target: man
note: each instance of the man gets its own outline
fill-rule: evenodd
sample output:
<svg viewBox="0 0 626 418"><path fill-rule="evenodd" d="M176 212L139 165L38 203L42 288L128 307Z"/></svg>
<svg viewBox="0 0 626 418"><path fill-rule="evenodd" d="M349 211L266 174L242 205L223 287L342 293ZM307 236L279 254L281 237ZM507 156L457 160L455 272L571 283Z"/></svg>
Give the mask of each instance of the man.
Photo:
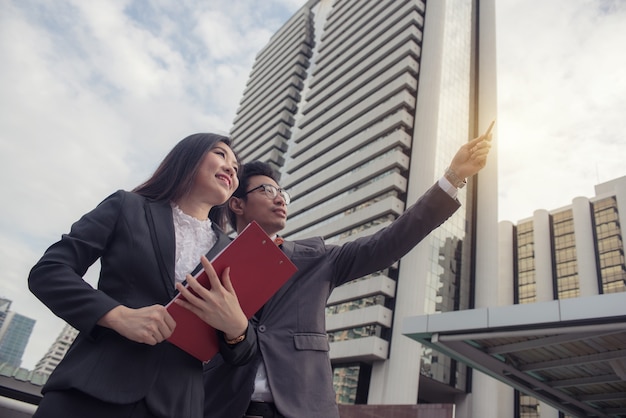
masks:
<svg viewBox="0 0 626 418"><path fill-rule="evenodd" d="M490 147L490 131L460 147L443 177L397 219L387 227L373 234L342 245L326 245L321 237L285 242L280 246L298 268L297 272L264 306L252 321L257 331L259 349L256 359L241 367L230 366L218 355L205 366L205 418L279 417L296 418L339 418L333 387L328 341L325 325L325 309L328 297L336 286L388 267L402 257L457 210L460 205L456 198L457 188L463 186L466 178L475 174L484 167ZM285 227L289 197L278 185L277 176L268 164L257 162L245 164L239 187L228 202L232 227L240 231L251 221L256 221L271 238Z"/></svg>

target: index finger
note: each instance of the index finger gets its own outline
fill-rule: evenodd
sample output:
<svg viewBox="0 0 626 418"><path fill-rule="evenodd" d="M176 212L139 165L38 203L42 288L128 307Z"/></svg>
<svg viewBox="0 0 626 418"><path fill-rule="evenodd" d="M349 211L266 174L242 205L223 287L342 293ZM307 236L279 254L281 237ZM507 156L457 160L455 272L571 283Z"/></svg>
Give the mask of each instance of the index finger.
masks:
<svg viewBox="0 0 626 418"><path fill-rule="evenodd" d="M176 323L172 316L170 315L168 311L165 311L165 314L163 318L165 323L166 329L165 329L160 332L164 335L165 338L169 338L169 337L173 331L176 326ZM166 337L165 334L169 334Z"/></svg>
<svg viewBox="0 0 626 418"><path fill-rule="evenodd" d="M203 266L209 280L212 289L216 289L222 286L222 284L215 270L209 260L203 255L201 258L201 263Z"/></svg>
<svg viewBox="0 0 626 418"><path fill-rule="evenodd" d="M495 118L490 124L487 130L483 136L486 137L488 137L490 135L493 128L495 124Z"/></svg>

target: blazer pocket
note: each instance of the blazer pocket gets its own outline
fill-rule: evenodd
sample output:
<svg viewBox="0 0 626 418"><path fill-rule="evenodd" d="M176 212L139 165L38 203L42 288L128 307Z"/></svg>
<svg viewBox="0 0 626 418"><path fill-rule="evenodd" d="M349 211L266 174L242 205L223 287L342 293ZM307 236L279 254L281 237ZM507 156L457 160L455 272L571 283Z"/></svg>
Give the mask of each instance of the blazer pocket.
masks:
<svg viewBox="0 0 626 418"><path fill-rule="evenodd" d="M294 334L294 345L297 350L305 350L324 351L328 352L330 348L327 334L307 333Z"/></svg>

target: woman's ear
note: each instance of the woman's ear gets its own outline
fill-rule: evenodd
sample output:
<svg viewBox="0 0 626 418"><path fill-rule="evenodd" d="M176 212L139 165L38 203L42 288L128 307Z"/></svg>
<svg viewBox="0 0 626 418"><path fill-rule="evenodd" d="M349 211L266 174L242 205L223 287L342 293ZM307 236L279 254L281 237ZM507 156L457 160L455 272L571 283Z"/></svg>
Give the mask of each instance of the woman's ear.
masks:
<svg viewBox="0 0 626 418"><path fill-rule="evenodd" d="M243 209L244 203L243 199L236 197L232 196L229 200L228 203L229 209L236 215L241 216L243 213Z"/></svg>

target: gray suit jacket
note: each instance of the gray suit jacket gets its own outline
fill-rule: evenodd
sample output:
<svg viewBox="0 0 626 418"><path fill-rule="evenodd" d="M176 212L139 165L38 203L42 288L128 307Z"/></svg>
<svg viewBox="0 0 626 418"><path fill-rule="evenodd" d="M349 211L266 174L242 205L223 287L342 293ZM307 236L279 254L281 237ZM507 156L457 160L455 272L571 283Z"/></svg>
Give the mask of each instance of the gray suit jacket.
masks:
<svg viewBox="0 0 626 418"><path fill-rule="evenodd" d="M339 418L332 382L332 372L329 354L329 345L325 325L325 307L330 294L336 286L388 267L408 252L433 230L444 222L460 205L436 184L389 226L368 237L363 237L342 246L326 245L321 237L285 242L282 248L299 270L265 305L257 326L257 335L260 353L266 366L269 384L278 410L287 418ZM205 398L205 418L241 418L250 402L259 359L240 367L234 367L224 362L223 356L218 355L205 366L204 379L206 389Z"/></svg>
<svg viewBox="0 0 626 418"><path fill-rule="evenodd" d="M145 398L153 409L165 416L202 417L203 391L201 362L167 342L151 346L130 341L110 329L98 326L97 321L107 312L120 304L133 308L168 303L176 293L174 286L175 252L175 235L171 208L168 202L154 202L134 193L118 191L107 198L73 225L71 231L50 247L29 274L29 286L32 292L58 316L80 331L71 348L52 374L43 389L43 393L54 390L77 389L103 401L114 403L131 403ZM222 357L230 364L240 364L250 360L256 352L256 335L250 326L247 340L233 347L228 346L222 341ZM100 258L101 271L97 290L82 279L88 268ZM217 228L218 241L208 253L209 259L226 246L231 240Z"/></svg>

